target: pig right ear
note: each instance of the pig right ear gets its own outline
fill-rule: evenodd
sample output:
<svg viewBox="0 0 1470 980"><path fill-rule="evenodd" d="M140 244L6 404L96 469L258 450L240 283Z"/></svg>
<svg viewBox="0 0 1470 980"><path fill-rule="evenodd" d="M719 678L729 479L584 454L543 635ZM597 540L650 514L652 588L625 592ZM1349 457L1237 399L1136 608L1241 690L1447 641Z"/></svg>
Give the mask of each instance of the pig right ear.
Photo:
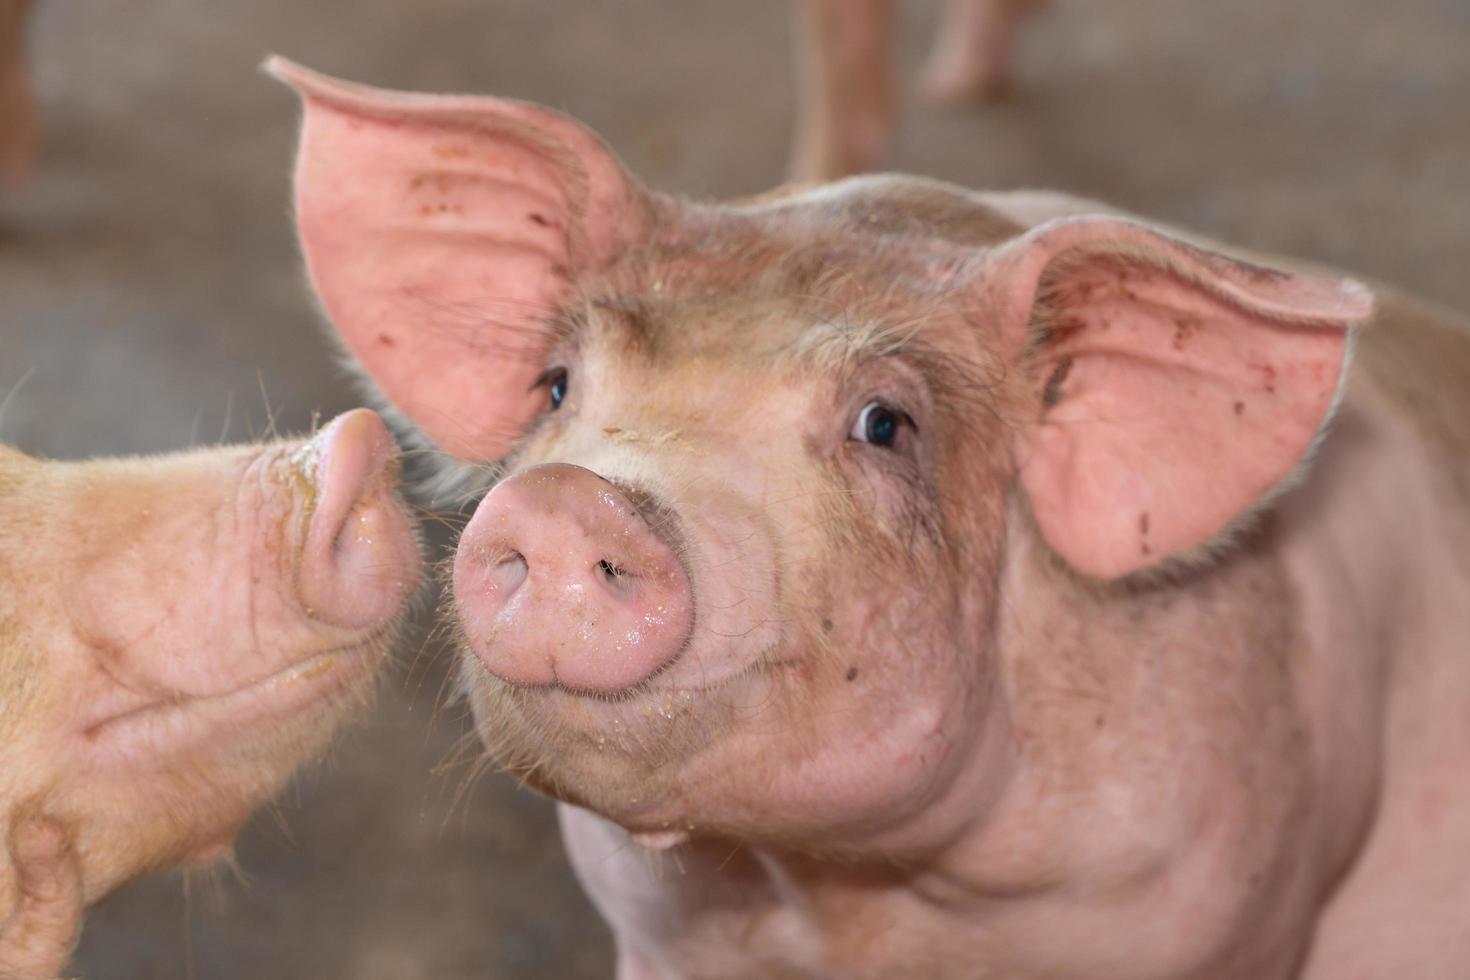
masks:
<svg viewBox="0 0 1470 980"><path fill-rule="evenodd" d="M385 91L331 79L275 56L264 67L303 96L305 112L295 179L298 229L313 287L347 346L393 404L446 452L468 460L503 457L533 417L547 406L547 393L538 386L552 330L576 278L605 266L648 226L649 200L597 136L571 119L526 103L492 98L421 95Z"/></svg>

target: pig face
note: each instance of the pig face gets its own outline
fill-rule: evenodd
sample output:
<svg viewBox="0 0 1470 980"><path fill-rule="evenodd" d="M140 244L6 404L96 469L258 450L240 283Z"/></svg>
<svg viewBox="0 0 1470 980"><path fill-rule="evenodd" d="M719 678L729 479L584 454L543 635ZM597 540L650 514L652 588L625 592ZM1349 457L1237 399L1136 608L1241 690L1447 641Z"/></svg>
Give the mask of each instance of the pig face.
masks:
<svg viewBox="0 0 1470 980"><path fill-rule="evenodd" d="M480 502L457 547L451 620L462 631L468 688L487 745L507 766L551 793L602 812L654 844L704 832L815 849L931 847L954 835L1000 779L1008 722L992 641L1008 554L1035 544L1080 577L1111 581L1197 556L1283 481L1311 446L1332 406L1345 360L1345 324L1368 313L1367 294L1353 283L1288 276L1202 251L1139 224L1098 216L1023 230L956 189L904 178L875 178L722 206L681 202L640 189L598 139L567 118L513 101L390 94L337 82L278 61L271 68L307 97L296 206L313 283L344 340L393 405L453 458L503 462L504 479Z"/></svg>
<svg viewBox="0 0 1470 980"><path fill-rule="evenodd" d="M168 864L206 859L225 850L251 810L277 792L294 768L323 749L333 728L352 705L363 702L405 599L418 582L418 549L409 519L394 495L395 451L386 430L374 413L361 410L340 417L310 441L220 449L138 460L54 464L0 448L0 822L6 829L40 818L61 829L81 864L83 889L89 902L131 876ZM15 903L15 880L0 861L0 911Z"/></svg>
<svg viewBox="0 0 1470 980"><path fill-rule="evenodd" d="M551 353L548 378L560 403L535 423L506 462L509 475L483 500L462 537L454 570L455 619L463 631L471 693L487 742L506 764L559 794L615 816L635 830L770 827L767 792L793 802L782 835L813 836L853 820L856 834L898 802L931 797L953 777L954 746L977 741L991 719L979 709L994 678L977 639L988 631L989 585L957 590L967 568L994 567L1003 517L996 505L977 513L953 505L981 486L1000 502L1003 479L993 456L963 451L1001 438L994 416L960 411L966 378L995 375L880 331L855 337L838 310L749 295L726 302L670 302L628 310L594 303ZM732 782L732 771L759 777Z"/></svg>

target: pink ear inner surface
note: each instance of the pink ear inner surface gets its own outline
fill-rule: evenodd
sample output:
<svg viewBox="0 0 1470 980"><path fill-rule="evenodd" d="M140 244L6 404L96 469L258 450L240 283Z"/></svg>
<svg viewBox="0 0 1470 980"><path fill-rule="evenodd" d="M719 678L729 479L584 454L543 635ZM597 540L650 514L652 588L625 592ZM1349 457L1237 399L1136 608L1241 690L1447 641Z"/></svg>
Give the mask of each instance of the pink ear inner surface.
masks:
<svg viewBox="0 0 1470 980"><path fill-rule="evenodd" d="M297 220L311 281L332 324L390 402L451 455L475 459L499 458L548 400L536 383L545 368L552 332L576 277L603 266L644 222L640 193L611 152L579 123L545 110L508 100L388 92L336 81L275 57L266 68L304 96L305 113L296 173Z"/></svg>
<svg viewBox="0 0 1470 980"><path fill-rule="evenodd" d="M1356 283L1278 273L1194 248L1134 223L1110 219L1075 219L1039 229L1005 249L994 264L1011 353L1028 360L1038 413L1019 438L1020 476L1038 526L1049 545L1079 571L1103 579L1120 577L1207 544L1240 515L1262 500L1303 460L1331 413L1346 367L1348 325L1371 314L1370 294Z"/></svg>

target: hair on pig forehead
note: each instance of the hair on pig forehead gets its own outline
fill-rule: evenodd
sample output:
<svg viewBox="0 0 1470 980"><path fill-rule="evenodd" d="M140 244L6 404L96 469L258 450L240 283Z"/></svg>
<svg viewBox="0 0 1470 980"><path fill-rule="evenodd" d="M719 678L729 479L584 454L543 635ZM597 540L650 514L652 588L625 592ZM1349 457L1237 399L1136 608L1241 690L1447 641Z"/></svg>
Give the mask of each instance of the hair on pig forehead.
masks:
<svg viewBox="0 0 1470 980"><path fill-rule="evenodd" d="M910 354L920 370L934 369L933 383L953 381L956 389L972 391L996 383L1000 365L985 349L977 306L957 277L969 274L970 258L949 253L938 263L881 262L870 255L836 255L827 250L778 249L732 275L722 262L703 256L676 260L666 256L646 256L585 289L567 313L549 322L550 343L595 348L602 354L632 355L663 367L732 354L744 364L779 374L794 370L835 376L871 359Z"/></svg>

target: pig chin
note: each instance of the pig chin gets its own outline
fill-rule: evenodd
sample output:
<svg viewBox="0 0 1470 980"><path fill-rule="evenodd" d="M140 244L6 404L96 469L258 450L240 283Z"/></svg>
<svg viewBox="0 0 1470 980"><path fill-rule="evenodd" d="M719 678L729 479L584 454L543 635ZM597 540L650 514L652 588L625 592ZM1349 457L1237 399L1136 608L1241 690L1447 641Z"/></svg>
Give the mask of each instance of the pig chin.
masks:
<svg viewBox="0 0 1470 980"><path fill-rule="evenodd" d="M663 813L676 782L681 782L704 754L718 751L742 721L762 711L773 698L776 679L764 658L709 689L649 691L618 701L601 700L550 688L528 688L507 684L467 656L463 670L480 737L498 764L548 795L594 809L632 828L647 823L660 827L671 815Z"/></svg>

